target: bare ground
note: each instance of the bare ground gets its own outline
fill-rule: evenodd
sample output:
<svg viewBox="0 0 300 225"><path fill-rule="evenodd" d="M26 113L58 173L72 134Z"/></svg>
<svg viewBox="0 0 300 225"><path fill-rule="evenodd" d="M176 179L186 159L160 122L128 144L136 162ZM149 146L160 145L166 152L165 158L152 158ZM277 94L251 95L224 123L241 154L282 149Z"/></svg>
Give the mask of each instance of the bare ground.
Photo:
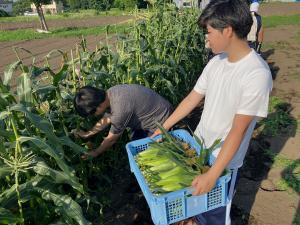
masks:
<svg viewBox="0 0 300 225"><path fill-rule="evenodd" d="M36 65L40 66L45 63L45 57L51 50L59 49L69 53L71 49L75 49L77 44L81 41L81 37L69 37L67 38L51 38L30 40L20 41L12 41L0 42L0 77L2 77L4 71L8 65L17 60L16 54L13 50L14 47L18 47L30 50L35 59ZM102 17L96 17L84 19L80 19L50 20L48 22L50 28L65 27L92 27L104 25L121 23L131 18L130 16L104 16ZM20 29L24 28L28 26L36 28L39 26L37 22L18 22L16 23L0 23L0 29ZM94 35L85 37L86 38L89 50L93 50L99 42L104 41L104 35ZM50 65L51 63L53 69L56 70L60 67L61 62L61 58L60 54L53 54L50 60ZM23 61L25 65L30 65L32 62L32 56L24 51L19 51L19 56Z"/></svg>
<svg viewBox="0 0 300 225"><path fill-rule="evenodd" d="M84 18L74 19L63 19L59 20L55 19L51 20L47 20L47 23L50 29L52 29L64 27L90 27L101 26L111 24L115 24L129 19L132 16L101 16L103 17L97 16L99 17ZM33 28L35 29L40 28L40 23L37 19L36 21L16 22L0 22L0 30L13 30L24 29Z"/></svg>
<svg viewBox="0 0 300 225"><path fill-rule="evenodd" d="M69 38L52 38L32 40L25 41L7 42L0 42L0 49L1 51L0 56L1 60L0 67L0 74L2 74L7 66L13 62L17 60L15 52L13 51L13 47L20 47L31 51L32 55L24 51L20 50L17 52L25 65L30 65L34 55L36 65L42 66L45 62L45 56L51 51L57 49L61 50L65 52L70 53L71 49L75 50L77 44L79 44L81 40L81 37L71 37ZM100 42L104 41L103 34L98 36L88 36L85 38L87 41L89 50L93 50ZM51 63L53 69L56 70L60 67L61 60L61 56L58 52L57 54L53 54L50 60L50 65Z"/></svg>
<svg viewBox="0 0 300 225"><path fill-rule="evenodd" d="M264 16L280 15L281 16L288 15L299 14L300 12L300 4L296 2L282 3L284 2L276 2L272 3L265 3L261 4L261 6L259 10L259 13Z"/></svg>

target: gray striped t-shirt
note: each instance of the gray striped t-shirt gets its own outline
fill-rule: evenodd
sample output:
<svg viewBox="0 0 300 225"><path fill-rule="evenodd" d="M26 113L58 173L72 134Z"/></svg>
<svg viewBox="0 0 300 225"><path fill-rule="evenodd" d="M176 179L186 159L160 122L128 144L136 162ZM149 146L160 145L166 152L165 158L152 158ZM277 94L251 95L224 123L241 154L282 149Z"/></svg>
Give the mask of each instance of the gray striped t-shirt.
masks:
<svg viewBox="0 0 300 225"><path fill-rule="evenodd" d="M168 118L172 111L172 106L168 101L152 90L141 85L131 84L124 84L118 85L112 87L107 90L109 101L110 99L110 114L111 124L110 133L118 134L122 132L128 127L133 130L137 130L141 129L147 131L154 132L157 128L156 122L161 124Z"/></svg>

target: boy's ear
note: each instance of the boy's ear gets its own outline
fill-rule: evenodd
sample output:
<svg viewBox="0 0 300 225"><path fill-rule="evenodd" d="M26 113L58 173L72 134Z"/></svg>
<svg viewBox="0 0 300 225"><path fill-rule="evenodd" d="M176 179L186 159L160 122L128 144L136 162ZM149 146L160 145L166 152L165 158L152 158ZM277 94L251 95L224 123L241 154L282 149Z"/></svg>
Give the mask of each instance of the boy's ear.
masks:
<svg viewBox="0 0 300 225"><path fill-rule="evenodd" d="M223 35L228 38L231 38L233 35L233 30L231 26L229 26L223 29Z"/></svg>

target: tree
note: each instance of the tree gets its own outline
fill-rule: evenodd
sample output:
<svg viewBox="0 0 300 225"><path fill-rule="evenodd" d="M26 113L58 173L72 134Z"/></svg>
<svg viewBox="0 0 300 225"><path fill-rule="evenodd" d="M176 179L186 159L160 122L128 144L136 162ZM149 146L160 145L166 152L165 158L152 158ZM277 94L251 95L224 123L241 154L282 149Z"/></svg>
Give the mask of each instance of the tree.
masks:
<svg viewBox="0 0 300 225"><path fill-rule="evenodd" d="M68 0L68 4L71 10L77 10L81 8L81 5L80 0Z"/></svg>
<svg viewBox="0 0 300 225"><path fill-rule="evenodd" d="M41 29L47 31L49 30L47 25L46 22L42 8L42 5L49 4L53 3L52 2L52 0L31 0L31 2L35 5L40 21L41 25Z"/></svg>
<svg viewBox="0 0 300 225"><path fill-rule="evenodd" d="M13 14L16 15L23 15L25 11L29 11L31 10L30 3L31 5L31 1L29 0L18 0L20 1L13 2Z"/></svg>

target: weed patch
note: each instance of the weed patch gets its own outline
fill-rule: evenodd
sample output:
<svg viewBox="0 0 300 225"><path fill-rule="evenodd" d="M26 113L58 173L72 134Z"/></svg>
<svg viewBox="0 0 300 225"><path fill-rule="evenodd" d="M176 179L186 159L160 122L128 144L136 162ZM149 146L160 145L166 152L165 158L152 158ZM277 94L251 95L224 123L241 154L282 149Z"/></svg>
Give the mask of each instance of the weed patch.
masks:
<svg viewBox="0 0 300 225"><path fill-rule="evenodd" d="M292 108L290 104L275 96L274 96L270 98L269 109L269 113L268 117L264 119L259 122L259 127L258 129L261 134L265 136L273 137L282 134L280 135L286 134L290 134L296 130L297 126L297 120L290 115L290 110L291 112Z"/></svg>

